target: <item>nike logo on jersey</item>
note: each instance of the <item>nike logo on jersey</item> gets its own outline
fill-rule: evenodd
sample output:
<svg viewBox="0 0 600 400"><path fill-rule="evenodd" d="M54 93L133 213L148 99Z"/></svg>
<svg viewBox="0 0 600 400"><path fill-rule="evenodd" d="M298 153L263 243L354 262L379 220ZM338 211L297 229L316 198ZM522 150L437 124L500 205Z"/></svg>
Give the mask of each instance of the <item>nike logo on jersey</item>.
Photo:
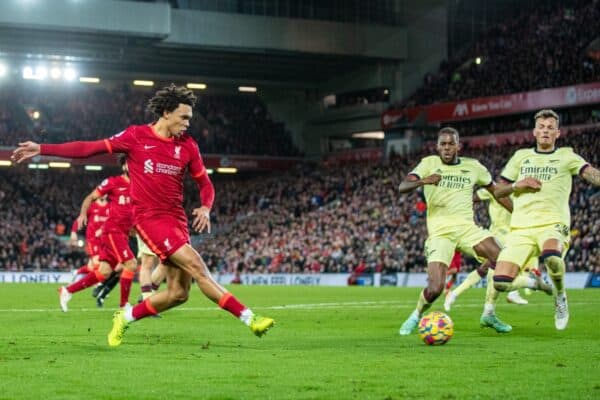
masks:
<svg viewBox="0 0 600 400"><path fill-rule="evenodd" d="M123 191L127 190L127 188L118 188L119 191Z"/></svg>
<svg viewBox="0 0 600 400"><path fill-rule="evenodd" d="M554 160L549 160L550 163L553 163L561 161L558 159L552 159Z"/></svg>
<svg viewBox="0 0 600 400"><path fill-rule="evenodd" d="M523 164L529 164L530 162L528 158L527 160L525 160Z"/></svg>
<svg viewBox="0 0 600 400"><path fill-rule="evenodd" d="M144 149L147 150L157 147L155 146L144 145Z"/></svg>
<svg viewBox="0 0 600 400"><path fill-rule="evenodd" d="M464 174L471 172L468 170L462 170L460 171Z"/></svg>

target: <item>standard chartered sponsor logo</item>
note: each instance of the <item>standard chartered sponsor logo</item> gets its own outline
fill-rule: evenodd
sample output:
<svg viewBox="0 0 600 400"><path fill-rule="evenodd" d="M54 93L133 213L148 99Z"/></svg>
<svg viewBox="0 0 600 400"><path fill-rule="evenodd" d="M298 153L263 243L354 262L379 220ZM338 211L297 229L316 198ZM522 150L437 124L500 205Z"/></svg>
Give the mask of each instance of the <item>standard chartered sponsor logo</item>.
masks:
<svg viewBox="0 0 600 400"><path fill-rule="evenodd" d="M149 159L144 162L144 173L146 173L150 174L154 173L154 165L152 161L152 160Z"/></svg>
<svg viewBox="0 0 600 400"><path fill-rule="evenodd" d="M155 163L149 159L144 162L144 173L151 174L156 173L170 175L179 175L183 169L179 166L170 164L168 164L157 162Z"/></svg>
<svg viewBox="0 0 600 400"><path fill-rule="evenodd" d="M169 164L160 163L156 163L156 167L155 172L170 175L179 175L182 167L178 166Z"/></svg>

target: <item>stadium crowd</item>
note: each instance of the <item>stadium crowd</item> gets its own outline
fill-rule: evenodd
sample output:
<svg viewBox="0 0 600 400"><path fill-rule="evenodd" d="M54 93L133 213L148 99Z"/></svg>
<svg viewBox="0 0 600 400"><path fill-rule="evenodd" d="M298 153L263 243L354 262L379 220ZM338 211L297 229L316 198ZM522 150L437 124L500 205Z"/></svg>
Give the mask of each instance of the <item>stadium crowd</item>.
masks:
<svg viewBox="0 0 600 400"><path fill-rule="evenodd" d="M41 86L35 84L4 87L0 95L0 146L16 145L20 140L29 139L54 143L72 140L95 140L117 133L129 125L147 123L151 120L144 107L152 92L133 89L127 85L117 86L109 89L75 86L65 91L63 87ZM197 92L199 99L189 132L196 140L205 153L226 154L230 155L241 154L283 156L298 156L299 152L283 124L273 121L264 103L256 95L207 95Z"/></svg>
<svg viewBox="0 0 600 400"><path fill-rule="evenodd" d="M237 179L215 180L216 200L212 213L214 234L203 237L197 245L212 271L224 273L247 272L350 272L356 269L371 271L422 271L425 266L423 245L426 234L425 218L426 206L419 191L401 197L395 188L424 153L405 158L396 158L386 163L353 165L334 169L305 165L284 174L261 176L239 183ZM101 179L101 174L86 175L84 179L72 171L31 171L19 166L0 176L3 200L1 208L0 269L45 269L49 268L68 269L83 261L83 254L58 241L55 233L68 227L76 214L81 200ZM567 258L569 271L600 271L600 223L600 197L595 189L575 177L571 203L573 214L572 247ZM560 139L560 146L570 145L595 166L600 164L600 131L596 129L568 136ZM490 147L482 149L465 150L464 155L471 153L484 163L495 177L518 146ZM186 193L188 211L197 201L197 189L188 181ZM489 224L485 207L478 205L477 222L484 226ZM467 267L473 267L473 260L464 260Z"/></svg>
<svg viewBox="0 0 600 400"><path fill-rule="evenodd" d="M504 22L490 27L483 37L451 58L442 62L437 73L429 73L425 75L422 86L401 106L411 106L528 91L600 80L600 60L587 55L586 49L592 41L598 37L598 20L600 20L600 4L598 0L576 0L567 2L559 1L535 4L535 9L523 8L519 15ZM498 77L511 77L508 79L498 79ZM480 64L475 62L479 56Z"/></svg>

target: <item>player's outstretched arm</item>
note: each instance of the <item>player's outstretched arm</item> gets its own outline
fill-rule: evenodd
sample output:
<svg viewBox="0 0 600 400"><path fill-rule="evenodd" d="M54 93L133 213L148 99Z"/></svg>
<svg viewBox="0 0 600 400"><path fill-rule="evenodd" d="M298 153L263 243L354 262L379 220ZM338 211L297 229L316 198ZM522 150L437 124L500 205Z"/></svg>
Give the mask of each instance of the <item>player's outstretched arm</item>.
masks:
<svg viewBox="0 0 600 400"><path fill-rule="evenodd" d="M595 186L600 186L600 170L597 169L591 166L586 166L581 173L581 177L589 183Z"/></svg>
<svg viewBox="0 0 600 400"><path fill-rule="evenodd" d="M89 208L94 201L101 197L101 195L96 188L91 193L86 196L82 203L79 216L78 215L77 221L80 227L87 225L87 213Z"/></svg>
<svg viewBox="0 0 600 400"><path fill-rule="evenodd" d="M198 232L202 232L205 228L209 234L211 230L210 221L210 211L214 202L215 194L214 187L204 168L202 173L193 177L198 187L202 206L193 210L191 215L195 216L191 226Z"/></svg>
<svg viewBox="0 0 600 400"><path fill-rule="evenodd" d="M419 179L415 174L409 174L405 179L399 186L398 189L400 193L407 193L417 188L422 186L431 184L432 185L437 185L441 179L441 176L438 174L433 174L425 178Z"/></svg>
<svg viewBox="0 0 600 400"><path fill-rule="evenodd" d="M112 153L111 146L107 140L99 140L95 141L82 141L68 142L60 144L40 144L30 141L19 143L19 145L13 152L12 157L13 161L20 163L37 155L49 155L62 157L81 158L86 158L96 154L107 153Z"/></svg>
<svg viewBox="0 0 600 400"><path fill-rule="evenodd" d="M498 185L496 182L492 182L491 184L485 187L485 188L491 195L495 197L499 204L503 207L509 212L512 213L513 209L513 205L512 200L508 197L507 196L503 197L496 197L495 193L497 189Z"/></svg>
<svg viewBox="0 0 600 400"><path fill-rule="evenodd" d="M13 152L12 157L11 155L12 160L18 163L24 161L40 154L40 144L30 141L25 142L21 142L17 148Z"/></svg>
<svg viewBox="0 0 600 400"><path fill-rule="evenodd" d="M512 183L498 183L493 193L494 197L498 200L501 198L508 196L513 193L517 195L524 193L538 192L541 188L541 181L535 178L531 177L527 177L519 181Z"/></svg>

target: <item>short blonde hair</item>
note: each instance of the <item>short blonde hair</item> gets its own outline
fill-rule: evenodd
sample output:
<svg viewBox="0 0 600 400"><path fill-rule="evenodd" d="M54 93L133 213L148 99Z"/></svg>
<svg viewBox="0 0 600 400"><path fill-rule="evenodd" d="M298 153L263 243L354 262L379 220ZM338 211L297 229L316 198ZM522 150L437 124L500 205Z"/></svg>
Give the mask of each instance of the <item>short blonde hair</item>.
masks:
<svg viewBox="0 0 600 400"><path fill-rule="evenodd" d="M556 119L557 123L557 127L558 126L560 122L559 115L554 111L550 109L542 109L535 114L534 119L534 123L539 118L552 118Z"/></svg>

